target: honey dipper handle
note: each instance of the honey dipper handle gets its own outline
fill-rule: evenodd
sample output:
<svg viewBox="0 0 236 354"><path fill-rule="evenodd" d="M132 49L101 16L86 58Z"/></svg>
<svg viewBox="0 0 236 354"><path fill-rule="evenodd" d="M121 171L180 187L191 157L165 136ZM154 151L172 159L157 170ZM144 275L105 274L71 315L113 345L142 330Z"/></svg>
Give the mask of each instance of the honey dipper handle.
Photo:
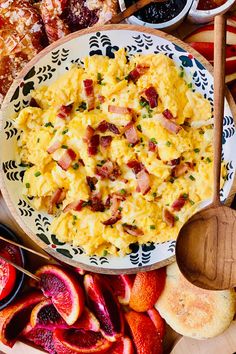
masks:
<svg viewBox="0 0 236 354"><path fill-rule="evenodd" d="M225 56L226 34L226 21L224 15L220 15L215 17L214 28L214 168L213 172L214 178L214 183L213 204L218 205L220 204L220 187L221 165L222 138L223 123L224 109L225 87Z"/></svg>

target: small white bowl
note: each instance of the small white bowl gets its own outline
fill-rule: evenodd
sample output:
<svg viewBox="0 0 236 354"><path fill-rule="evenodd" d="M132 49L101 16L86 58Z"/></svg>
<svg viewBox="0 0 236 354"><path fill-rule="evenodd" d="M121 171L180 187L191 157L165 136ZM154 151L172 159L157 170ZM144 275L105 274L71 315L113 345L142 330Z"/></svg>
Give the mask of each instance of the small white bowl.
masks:
<svg viewBox="0 0 236 354"><path fill-rule="evenodd" d="M183 21L188 12L191 7L193 0L187 0L186 4L182 11L175 17L171 20L161 23L153 23L145 22L139 19L135 16L131 16L125 21L128 23L151 28L158 29L168 32L172 31L173 30L179 26ZM122 12L126 9L125 0L119 0L119 5Z"/></svg>
<svg viewBox="0 0 236 354"><path fill-rule="evenodd" d="M203 24L212 21L216 15L223 14L229 10L236 2L236 0L229 0L224 3L224 4L212 10L198 10L197 8L199 1L200 0L194 0L194 1L188 15L188 20L189 20L193 23L199 24Z"/></svg>

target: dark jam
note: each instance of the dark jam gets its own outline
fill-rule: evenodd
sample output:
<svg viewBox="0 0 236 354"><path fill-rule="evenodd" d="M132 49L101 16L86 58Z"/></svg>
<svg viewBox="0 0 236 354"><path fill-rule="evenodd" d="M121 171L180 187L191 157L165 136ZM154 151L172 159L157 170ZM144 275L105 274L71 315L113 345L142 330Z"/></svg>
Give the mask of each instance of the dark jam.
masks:
<svg viewBox="0 0 236 354"><path fill-rule="evenodd" d="M163 3L150 3L152 4L146 6L142 9L136 12L135 15L137 18L145 22L156 24L157 23L163 23L171 20L177 16L183 9L185 6L187 1L185 0L169 0ZM129 0L125 0L126 5L127 7L131 5L137 1Z"/></svg>
<svg viewBox="0 0 236 354"><path fill-rule="evenodd" d="M211 10L216 8L222 5L227 1L225 0L214 0L216 1L210 0L199 0L199 2L197 8L199 10Z"/></svg>

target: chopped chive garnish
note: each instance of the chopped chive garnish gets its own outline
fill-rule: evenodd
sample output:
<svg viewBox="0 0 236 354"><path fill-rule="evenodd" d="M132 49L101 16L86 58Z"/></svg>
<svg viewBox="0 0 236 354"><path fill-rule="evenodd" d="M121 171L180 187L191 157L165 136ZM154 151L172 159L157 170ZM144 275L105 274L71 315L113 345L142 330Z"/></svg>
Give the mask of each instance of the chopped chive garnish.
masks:
<svg viewBox="0 0 236 354"><path fill-rule="evenodd" d="M196 203L194 201L190 199L189 201L191 205L194 205Z"/></svg>
<svg viewBox="0 0 236 354"><path fill-rule="evenodd" d="M97 73L97 83L100 84L101 84L102 80L102 76L101 73Z"/></svg>
<svg viewBox="0 0 236 354"><path fill-rule="evenodd" d="M104 258L108 253L108 251L106 250L104 250L103 254Z"/></svg>
<svg viewBox="0 0 236 354"><path fill-rule="evenodd" d="M64 129L66 130L62 131L62 135L64 135L70 130L68 129Z"/></svg>
<svg viewBox="0 0 236 354"><path fill-rule="evenodd" d="M122 80L118 77L116 77L116 81L120 82Z"/></svg>
<svg viewBox="0 0 236 354"><path fill-rule="evenodd" d="M147 106L148 103L146 101L142 100L140 100L139 103L141 107L143 107Z"/></svg>
<svg viewBox="0 0 236 354"><path fill-rule="evenodd" d="M115 98L114 99L113 97L112 102L115 102Z"/></svg>
<svg viewBox="0 0 236 354"><path fill-rule="evenodd" d="M179 220L179 217L177 216L174 217L176 222L177 221Z"/></svg>
<svg viewBox="0 0 236 354"><path fill-rule="evenodd" d="M152 196L155 198L157 195L157 193L155 192L151 194L153 195Z"/></svg>
<svg viewBox="0 0 236 354"><path fill-rule="evenodd" d="M166 144L166 146L170 147L171 146L171 142L169 141L167 141Z"/></svg>
<svg viewBox="0 0 236 354"><path fill-rule="evenodd" d="M44 126L47 127L52 127L53 128L54 127L52 123L51 122L47 122L47 124L46 122Z"/></svg>
<svg viewBox="0 0 236 354"><path fill-rule="evenodd" d="M156 229L155 225L150 225L150 229L152 230Z"/></svg>
<svg viewBox="0 0 236 354"><path fill-rule="evenodd" d="M199 131L199 134L203 135L204 133L204 132L201 128Z"/></svg>
<svg viewBox="0 0 236 354"><path fill-rule="evenodd" d="M26 183L25 185L28 190L30 187L30 183Z"/></svg>
<svg viewBox="0 0 236 354"><path fill-rule="evenodd" d="M150 141L156 144L157 144L157 142L155 138L151 138Z"/></svg>
<svg viewBox="0 0 236 354"><path fill-rule="evenodd" d="M188 88L192 88L192 83L189 83L188 86Z"/></svg>
<svg viewBox="0 0 236 354"><path fill-rule="evenodd" d="M40 138L38 138L37 141L38 144L40 142Z"/></svg>
<svg viewBox="0 0 236 354"><path fill-rule="evenodd" d="M55 128L53 131L53 133L54 135L57 131Z"/></svg>
<svg viewBox="0 0 236 354"><path fill-rule="evenodd" d="M146 114L143 114L142 117L143 118L145 119L147 116Z"/></svg>
<svg viewBox="0 0 236 354"><path fill-rule="evenodd" d="M63 144L61 147L63 149L68 149L68 146Z"/></svg>
<svg viewBox="0 0 236 354"><path fill-rule="evenodd" d="M73 215L73 219L76 220L77 220L77 216L75 215Z"/></svg>
<svg viewBox="0 0 236 354"><path fill-rule="evenodd" d="M200 151L200 149L199 148L195 148L194 151L195 153L199 153Z"/></svg>
<svg viewBox="0 0 236 354"><path fill-rule="evenodd" d="M182 195L184 199L188 199L188 194L187 193L183 193L183 195Z"/></svg>
<svg viewBox="0 0 236 354"><path fill-rule="evenodd" d="M40 176L41 174L40 170L39 172L38 170L37 172L35 172L34 176L35 174L35 178L36 177Z"/></svg>
<svg viewBox="0 0 236 354"><path fill-rule="evenodd" d="M120 194L125 195L126 194L126 190L125 189L121 189L120 192Z"/></svg>
<svg viewBox="0 0 236 354"><path fill-rule="evenodd" d="M208 157L207 156L206 161L209 163L213 161Z"/></svg>
<svg viewBox="0 0 236 354"><path fill-rule="evenodd" d="M182 79L184 76L184 71L181 71L179 75Z"/></svg>
<svg viewBox="0 0 236 354"><path fill-rule="evenodd" d="M189 178L190 179L193 181L195 180L195 177L192 175L190 175Z"/></svg>
<svg viewBox="0 0 236 354"><path fill-rule="evenodd" d="M138 124L137 127L138 131L142 132L142 128L140 124Z"/></svg>
<svg viewBox="0 0 236 354"><path fill-rule="evenodd" d="M87 109L87 105L86 102L82 101L81 103L76 110L77 111L81 111L81 112Z"/></svg>
<svg viewBox="0 0 236 354"><path fill-rule="evenodd" d="M77 170L79 168L79 164L77 163L76 163L71 167L75 170Z"/></svg>
<svg viewBox="0 0 236 354"><path fill-rule="evenodd" d="M123 208L121 207L120 207L117 209L121 212Z"/></svg>

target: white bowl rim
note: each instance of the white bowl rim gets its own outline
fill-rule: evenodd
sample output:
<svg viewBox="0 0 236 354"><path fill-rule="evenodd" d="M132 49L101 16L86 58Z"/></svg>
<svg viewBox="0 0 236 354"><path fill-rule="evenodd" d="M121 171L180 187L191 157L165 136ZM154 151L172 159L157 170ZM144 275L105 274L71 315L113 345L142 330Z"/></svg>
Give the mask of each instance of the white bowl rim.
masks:
<svg viewBox="0 0 236 354"><path fill-rule="evenodd" d="M180 21L186 16L192 5L193 1L194 0L187 0L186 3L186 4L183 9L177 16L170 20L165 22L160 23L156 23L146 22L139 19L135 16L133 15L128 18L130 21L131 22L140 26L150 27L151 28L164 29L170 27L174 25ZM122 2L122 9L124 10L126 9L125 0L119 0L120 5L120 7Z"/></svg>
<svg viewBox="0 0 236 354"><path fill-rule="evenodd" d="M13 94L18 86L29 71L36 63L40 61L43 56L54 50L66 42L84 35L94 33L94 32L127 30L150 34L154 36L158 36L164 38L181 47L190 53L201 62L209 73L213 76L213 68L211 64L195 50L186 43L175 37L162 31L151 28L129 24L109 24L92 27L75 32L68 35L49 45L28 62L13 82L4 99L0 113L0 130L3 130L3 112L9 104ZM134 274L140 271L148 271L163 267L175 261L175 255L169 257L161 261L149 265L130 268L121 268L117 269L109 268L101 268L98 266L87 265L78 261L72 260L61 255L38 238L23 219L16 211L15 205L11 199L7 188L5 184L3 169L0 167L0 190L4 198L6 204L13 217L17 223L30 238L35 242L46 252L61 262L96 273L109 274ZM236 105L232 96L228 89L226 87L225 95L228 102L234 118L236 122ZM236 174L235 174L230 193L227 198L230 203L233 196L233 189L235 189L236 181ZM0 164L1 162L1 153L0 155Z"/></svg>

